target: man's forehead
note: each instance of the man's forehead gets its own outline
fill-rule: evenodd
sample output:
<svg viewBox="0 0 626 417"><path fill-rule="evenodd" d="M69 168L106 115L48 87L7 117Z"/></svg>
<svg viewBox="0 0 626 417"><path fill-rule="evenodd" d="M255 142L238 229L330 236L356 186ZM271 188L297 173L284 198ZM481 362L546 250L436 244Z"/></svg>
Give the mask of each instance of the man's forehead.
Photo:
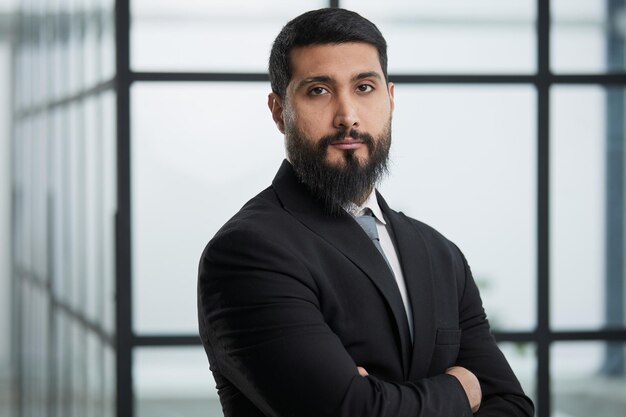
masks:
<svg viewBox="0 0 626 417"><path fill-rule="evenodd" d="M362 42L349 42L347 43L323 44L309 45L295 48L291 51L292 81L296 78L300 79L314 77L328 77L333 78L340 77L358 78L359 74L369 73L369 75L377 74L378 79L383 77L382 70L376 47L368 43Z"/></svg>

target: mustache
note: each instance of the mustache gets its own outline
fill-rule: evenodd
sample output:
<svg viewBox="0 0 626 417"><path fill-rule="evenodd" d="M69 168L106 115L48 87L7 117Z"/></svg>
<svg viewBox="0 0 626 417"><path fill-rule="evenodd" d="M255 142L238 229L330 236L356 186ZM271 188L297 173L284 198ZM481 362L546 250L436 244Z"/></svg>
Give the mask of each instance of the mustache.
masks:
<svg viewBox="0 0 626 417"><path fill-rule="evenodd" d="M337 133L328 135L322 137L318 143L319 149L325 151L327 147L331 145L332 143L341 141L347 137L363 142L371 151L374 145L374 141L373 137L369 134L365 132L360 132L354 129L347 131L338 131Z"/></svg>

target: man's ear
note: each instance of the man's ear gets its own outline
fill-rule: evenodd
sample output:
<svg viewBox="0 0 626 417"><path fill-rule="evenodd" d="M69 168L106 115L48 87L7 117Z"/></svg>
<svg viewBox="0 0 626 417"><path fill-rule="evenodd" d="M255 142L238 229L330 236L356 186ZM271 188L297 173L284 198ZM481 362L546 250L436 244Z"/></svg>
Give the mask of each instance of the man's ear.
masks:
<svg viewBox="0 0 626 417"><path fill-rule="evenodd" d="M392 113L393 111L395 106L394 99L394 95L395 87L393 83L389 82L388 85L388 89L390 100L390 107Z"/></svg>
<svg viewBox="0 0 626 417"><path fill-rule="evenodd" d="M283 114L283 110L282 99L274 91L268 95L268 106L271 112L274 121L277 127L281 133L285 134L285 128Z"/></svg>

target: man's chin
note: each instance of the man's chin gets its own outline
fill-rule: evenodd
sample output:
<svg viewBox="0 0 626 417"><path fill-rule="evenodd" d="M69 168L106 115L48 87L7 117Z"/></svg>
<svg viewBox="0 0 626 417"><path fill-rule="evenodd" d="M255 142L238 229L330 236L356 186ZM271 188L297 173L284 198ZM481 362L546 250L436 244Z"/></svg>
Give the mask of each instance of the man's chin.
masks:
<svg viewBox="0 0 626 417"><path fill-rule="evenodd" d="M369 159L369 155L360 155L360 151L359 153L352 149L347 150L342 150L339 152L336 151L331 153L328 153L326 159L326 163L329 167L336 168L344 168L350 165L358 165L359 167L363 167L367 164Z"/></svg>

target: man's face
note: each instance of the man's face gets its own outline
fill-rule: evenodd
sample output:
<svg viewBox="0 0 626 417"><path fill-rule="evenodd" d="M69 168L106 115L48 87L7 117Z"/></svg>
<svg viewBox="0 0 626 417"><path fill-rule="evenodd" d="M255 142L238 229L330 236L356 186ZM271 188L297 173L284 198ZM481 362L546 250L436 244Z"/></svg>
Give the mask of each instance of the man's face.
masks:
<svg viewBox="0 0 626 417"><path fill-rule="evenodd" d="M369 134L375 140L385 133L388 129L393 107L393 84L386 84L380 63L377 50L373 45L359 42L315 45L296 48L291 51L292 77L287 88L286 96L279 106L272 104L272 100L279 100L275 94L270 95L270 106L276 108L272 109L274 118L281 132L286 133L288 141L290 130L298 130L309 142L318 143L325 137L330 136L334 138L326 150L326 159L330 165L339 166L345 164L346 154L353 154L362 164L368 160L370 152L368 145L361 140L349 136L350 131Z"/></svg>
<svg viewBox="0 0 626 417"><path fill-rule="evenodd" d="M393 109L393 84L386 84L375 46L366 43L355 42L351 43L313 45L293 49L291 53L292 75L285 96L282 100L274 93L270 94L268 104L279 130L285 134L287 155L303 182L313 188L319 188L322 199L335 200L335 204L344 204L346 199L360 204L359 199L373 187L385 171L390 143L391 116ZM337 184L338 176L344 176L345 184Z"/></svg>

